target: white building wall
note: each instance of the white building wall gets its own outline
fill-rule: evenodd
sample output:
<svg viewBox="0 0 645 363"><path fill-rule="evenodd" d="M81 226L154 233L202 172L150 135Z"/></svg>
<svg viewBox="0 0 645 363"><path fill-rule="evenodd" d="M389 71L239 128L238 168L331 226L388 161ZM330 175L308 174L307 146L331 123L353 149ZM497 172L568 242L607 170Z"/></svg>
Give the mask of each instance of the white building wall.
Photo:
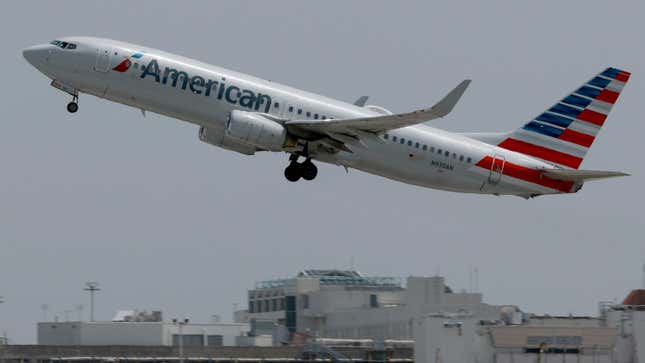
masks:
<svg viewBox="0 0 645 363"><path fill-rule="evenodd" d="M38 323L38 344L47 345L114 345L169 346L173 344L173 335L179 335L179 326L171 323L155 322L66 322L62 323ZM248 324L219 323L215 324L188 324L181 327L182 335L203 335L203 343L207 344L209 335L217 335L222 336L222 342L224 346L235 346L237 336L246 335L250 329Z"/></svg>
<svg viewBox="0 0 645 363"><path fill-rule="evenodd" d="M479 319L464 317L449 318L445 317L424 317L416 320L414 325L415 333L415 363L468 363L473 362L484 363L493 361L493 351L487 334L479 334L477 323Z"/></svg>
<svg viewBox="0 0 645 363"><path fill-rule="evenodd" d="M161 323L157 322L138 322L136 323L122 322L115 323L111 322L88 322L81 323L80 340L80 345L140 345L149 346L162 345L163 327Z"/></svg>

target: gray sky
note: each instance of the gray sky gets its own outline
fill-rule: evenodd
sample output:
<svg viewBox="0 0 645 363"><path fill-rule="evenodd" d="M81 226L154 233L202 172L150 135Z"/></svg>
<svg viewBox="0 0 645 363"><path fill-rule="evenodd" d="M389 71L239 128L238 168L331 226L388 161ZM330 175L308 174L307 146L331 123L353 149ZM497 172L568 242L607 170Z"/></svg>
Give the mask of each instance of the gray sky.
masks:
<svg viewBox="0 0 645 363"><path fill-rule="evenodd" d="M2 68L0 145L0 293L7 301L0 306L0 327L17 343L35 342L35 322L42 317L40 305L49 304L50 318L83 303L87 319L89 298L82 290L84 281L97 280L103 288L97 299L97 318L109 319L117 308L162 309L167 318L189 316L195 321L207 321L212 313L229 319L233 302L245 306L246 291L256 280L290 276L304 268L349 267L352 257L358 270L375 275L433 275L439 271L454 289L468 288L469 266L479 267L480 289L488 303L517 304L527 312L595 314L598 300L622 299L630 289L640 287L645 251L642 234L643 214L642 110L644 62L642 15L645 10L640 2L575 1L517 2L511 1L332 2L246 2L94 1L14 2L0 13ZM544 197L528 201L513 197L461 195L416 187L323 164L315 183L286 183L282 174L287 162L285 154L264 154L248 157L199 143L195 126L150 113L146 119L137 110L82 94L79 113L71 115L64 110L69 97L49 86L47 79L23 60L20 49L67 35L101 36L147 45L348 101L367 93L372 103L400 112L431 105L464 78L473 78L473 84L450 116L433 124L453 131L502 131L520 126L609 64L634 73L582 167L623 171L632 177L589 183L576 195Z"/></svg>

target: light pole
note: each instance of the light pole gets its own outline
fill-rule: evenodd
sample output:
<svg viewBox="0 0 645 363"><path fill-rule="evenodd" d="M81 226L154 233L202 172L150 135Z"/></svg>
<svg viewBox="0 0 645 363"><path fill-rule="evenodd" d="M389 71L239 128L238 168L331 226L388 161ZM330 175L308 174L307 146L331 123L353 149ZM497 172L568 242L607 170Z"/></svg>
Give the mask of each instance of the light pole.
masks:
<svg viewBox="0 0 645 363"><path fill-rule="evenodd" d="M189 319L184 317L183 321L175 318L176 319L172 319L172 323L177 326L178 326L178 339L179 353L180 363L184 363L183 340L183 326L188 324L189 323Z"/></svg>
<svg viewBox="0 0 645 363"><path fill-rule="evenodd" d="M90 294L90 321L93 322L94 320L94 296L95 292L100 291L99 284L98 282L86 282L86 288L84 288L84 291L88 291Z"/></svg>

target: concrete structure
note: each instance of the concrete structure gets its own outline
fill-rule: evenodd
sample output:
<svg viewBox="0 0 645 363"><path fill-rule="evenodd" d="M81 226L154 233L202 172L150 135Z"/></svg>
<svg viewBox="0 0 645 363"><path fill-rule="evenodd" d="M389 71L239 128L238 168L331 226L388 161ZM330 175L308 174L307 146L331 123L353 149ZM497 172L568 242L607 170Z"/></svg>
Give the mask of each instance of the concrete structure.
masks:
<svg viewBox="0 0 645 363"><path fill-rule="evenodd" d="M599 317L569 316L544 316L524 315L521 320L509 319L508 314L498 321L487 321L471 315L429 315L420 317L415 320L415 362L424 363L438 362L447 363L455 362L500 363L566 362L585 363L634 363L645 362L645 290L634 290L622 304L601 303Z"/></svg>
<svg viewBox="0 0 645 363"><path fill-rule="evenodd" d="M94 346L107 345L172 346L178 346L181 336L183 341L183 346L236 346L236 337L246 335L249 330L248 324L225 323L199 324L188 323L184 325L174 324L170 322L40 322L38 326L38 345L90 345Z"/></svg>
<svg viewBox="0 0 645 363"><path fill-rule="evenodd" d="M413 335L413 322L416 317L431 313L466 313L475 315L483 319L491 319L495 320L500 318L500 307L484 304L480 293L454 293L445 283L443 277L408 277L405 288L400 279L392 277L369 277L352 270L305 270L293 278L267 281L257 283L255 289L248 291L248 310L236 312L236 322L248 322L254 319L273 322L277 326L284 326L289 333L330 338L357 339L411 339ZM288 343L290 337L284 336L278 339Z"/></svg>

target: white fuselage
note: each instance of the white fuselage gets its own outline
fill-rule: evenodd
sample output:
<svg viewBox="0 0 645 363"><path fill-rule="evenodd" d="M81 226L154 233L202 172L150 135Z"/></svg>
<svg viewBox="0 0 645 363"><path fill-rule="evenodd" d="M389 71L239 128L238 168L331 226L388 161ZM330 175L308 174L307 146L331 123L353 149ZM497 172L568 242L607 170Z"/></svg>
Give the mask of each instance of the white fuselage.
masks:
<svg viewBox="0 0 645 363"><path fill-rule="evenodd" d="M266 113L281 119L350 118L382 115L377 110L340 101L147 47L105 39L82 37L71 37L62 39L76 44L76 49L70 50L50 45L36 46L45 56L24 56L36 67L50 78L65 87L145 110L169 116L205 127L226 140L224 129L231 111L236 109ZM523 154L507 150L472 138L423 125L392 130L377 136L362 138L361 142L350 146L352 152L343 151L325 152L322 146L310 147L311 157L317 160L353 168L403 182L421 186L458 192L519 195L524 197L566 192L562 187L558 189L536 183L526 178L519 179L503 171L513 166L522 170L550 169L554 166ZM236 151L236 145L249 151L253 147L230 142L219 145ZM124 71L113 70L120 64ZM130 64L122 64L127 58ZM489 163L481 162L488 157Z"/></svg>

